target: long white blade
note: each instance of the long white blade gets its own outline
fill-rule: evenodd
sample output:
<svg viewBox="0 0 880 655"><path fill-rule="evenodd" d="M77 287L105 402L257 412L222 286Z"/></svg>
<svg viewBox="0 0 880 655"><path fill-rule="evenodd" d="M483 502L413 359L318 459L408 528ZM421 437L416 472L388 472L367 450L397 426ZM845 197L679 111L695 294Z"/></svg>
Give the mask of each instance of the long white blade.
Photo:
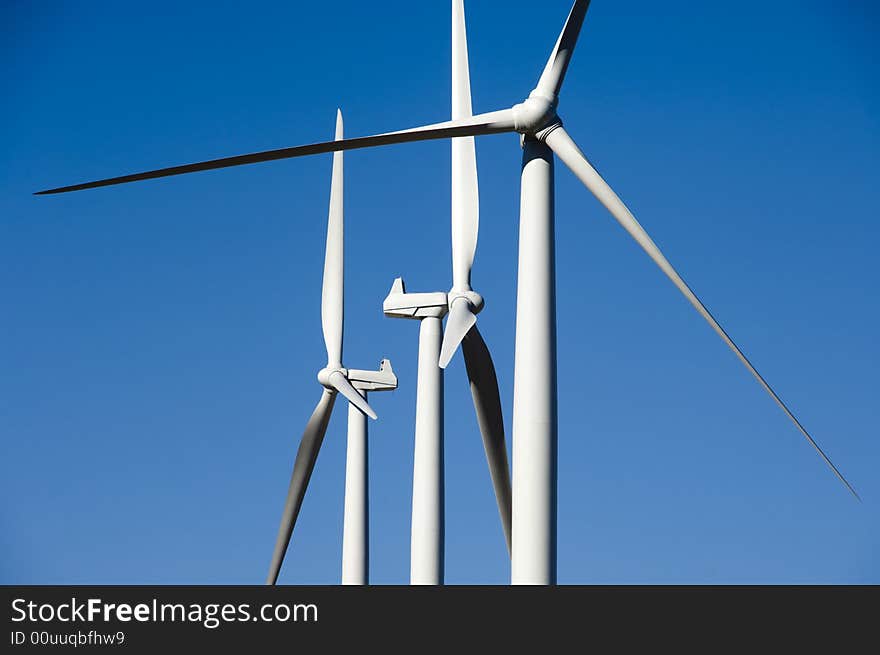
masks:
<svg viewBox="0 0 880 655"><path fill-rule="evenodd" d="M509 553L511 546L511 513L512 495L509 462L504 434L503 416L496 373L490 352L477 327L473 326L462 342L462 352L464 357L476 414L483 442L504 533Z"/></svg>
<svg viewBox="0 0 880 655"><path fill-rule="evenodd" d="M343 324L344 320L344 260L343 153L338 151L333 153L333 158L330 199L326 246L323 277L321 314L323 334L328 358L327 365L331 368L342 367ZM337 110L335 140L343 140L343 122L341 110Z"/></svg>
<svg viewBox="0 0 880 655"><path fill-rule="evenodd" d="M479 209L475 144L473 136L455 138L451 139L452 157L452 204L451 208L453 275L453 289L457 291L470 291L470 278L477 241L479 221ZM472 110L467 44L463 0L452 0L452 121L471 118Z"/></svg>
<svg viewBox="0 0 880 655"><path fill-rule="evenodd" d="M370 136L323 142L240 155L187 164L40 191L34 195L56 194L204 171L324 153L427 140L473 135L495 134L516 131L511 108L474 116L469 119L450 121Z"/></svg>
<svg viewBox="0 0 880 655"><path fill-rule="evenodd" d="M452 157L451 184L452 198L451 210L453 277L453 291L471 291L471 272L477 243L479 224L479 206L477 172L474 137L469 136L451 139ZM472 112L467 45L463 0L452 0L452 120L458 120L470 117ZM446 368L462 340L476 321L467 301L463 299L453 302L446 323L439 362L440 368Z"/></svg>
<svg viewBox="0 0 880 655"><path fill-rule="evenodd" d="M276 582L306 491L328 424L336 395L325 389L309 420L302 436L295 460L278 534L267 578L267 584L272 585Z"/></svg>
<svg viewBox="0 0 880 655"><path fill-rule="evenodd" d="M569 64L575 47L590 0L576 0L574 4L536 87L535 91L542 96L552 101L558 97Z"/></svg>
<svg viewBox="0 0 880 655"><path fill-rule="evenodd" d="M609 211L623 228L630 234L736 355L765 390L780 407L840 480L858 500L858 494L842 475L799 421L751 363L672 266L625 205L589 162L564 129L560 127L549 133L546 139L547 144Z"/></svg>

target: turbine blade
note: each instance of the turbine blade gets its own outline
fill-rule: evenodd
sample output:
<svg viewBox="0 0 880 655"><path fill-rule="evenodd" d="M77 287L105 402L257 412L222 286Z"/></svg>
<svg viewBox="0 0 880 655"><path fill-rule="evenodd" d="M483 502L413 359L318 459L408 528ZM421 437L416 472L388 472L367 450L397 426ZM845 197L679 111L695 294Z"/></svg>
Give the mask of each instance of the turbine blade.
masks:
<svg viewBox="0 0 880 655"><path fill-rule="evenodd" d="M562 126L550 131L546 139L547 144L609 211L618 222L650 257L736 355L765 390L780 407L849 491L859 500L858 494L843 476L792 412L765 380L669 262L625 205L589 162Z"/></svg>
<svg viewBox="0 0 880 655"><path fill-rule="evenodd" d="M470 291L470 277L476 249L479 223L479 208L475 143L474 136L452 138L452 202L451 207L453 274L453 289L459 291ZM452 120L468 119L472 114L472 109L467 44L463 0L453 0L452 13Z"/></svg>
<svg viewBox="0 0 880 655"><path fill-rule="evenodd" d="M288 493L281 520L275 547L270 566L266 584L272 585L276 583L305 494L328 424L335 400L336 395L325 389L307 424L299 445L291 477Z"/></svg>
<svg viewBox="0 0 880 655"><path fill-rule="evenodd" d="M512 497L510 472L504 432L503 418L497 378L490 352L475 325L467 334L462 343L462 350L465 362L475 409L497 502L500 517L509 553L511 548L511 517Z"/></svg>
<svg viewBox="0 0 880 655"><path fill-rule="evenodd" d="M361 394L349 381L342 373L336 372L330 377L330 384L353 405L362 412L374 420L378 417Z"/></svg>
<svg viewBox="0 0 880 655"><path fill-rule="evenodd" d="M343 201L343 153L338 151L333 154L330 200L322 291L322 303L321 310L323 334L328 358L327 366L333 368L341 368L342 356L344 313L344 224ZM338 141L343 139L343 122L341 110L337 110L335 138Z"/></svg>
<svg viewBox="0 0 880 655"><path fill-rule="evenodd" d="M552 101L557 99L580 32L585 15L591 0L575 0L569 15L535 89L538 94Z"/></svg>
<svg viewBox="0 0 880 655"><path fill-rule="evenodd" d="M463 297L454 300L449 310L443 337L439 362L439 366L444 369L448 366L459 345L469 331L476 324L476 318L471 311L469 303Z"/></svg>
<svg viewBox="0 0 880 655"><path fill-rule="evenodd" d="M190 173L331 152L417 141L465 136L501 133L514 131L513 113L509 108L457 121L451 121L371 136L322 142L223 158L171 167L67 186L36 192L35 195L56 194Z"/></svg>

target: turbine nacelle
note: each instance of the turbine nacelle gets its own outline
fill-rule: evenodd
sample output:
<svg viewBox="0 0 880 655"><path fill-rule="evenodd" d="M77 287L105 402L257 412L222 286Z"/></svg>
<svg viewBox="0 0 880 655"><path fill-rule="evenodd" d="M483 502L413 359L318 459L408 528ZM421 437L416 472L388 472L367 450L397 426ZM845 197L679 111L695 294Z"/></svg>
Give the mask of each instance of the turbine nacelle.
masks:
<svg viewBox="0 0 880 655"><path fill-rule="evenodd" d="M389 317L415 319L432 318L441 318L446 315L449 305L447 294L443 292L419 293L406 293L404 280L398 276L394 282L388 295L383 302L383 313Z"/></svg>
<svg viewBox="0 0 880 655"><path fill-rule="evenodd" d="M390 360L386 359L382 359L378 371L349 369L348 374L348 378L354 388L363 391L377 392L380 391L391 391L396 389L398 385L398 379L393 370Z"/></svg>

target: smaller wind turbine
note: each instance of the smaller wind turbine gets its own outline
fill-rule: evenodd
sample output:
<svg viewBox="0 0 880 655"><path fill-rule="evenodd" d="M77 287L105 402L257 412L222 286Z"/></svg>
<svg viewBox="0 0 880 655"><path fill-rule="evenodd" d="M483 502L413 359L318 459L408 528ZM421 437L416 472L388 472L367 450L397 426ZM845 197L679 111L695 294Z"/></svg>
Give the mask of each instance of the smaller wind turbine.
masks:
<svg viewBox="0 0 880 655"><path fill-rule="evenodd" d="M353 584L366 584L368 551L366 449L367 434L365 418L352 418L352 412L358 412L376 419L376 415L365 399L366 391L396 389L397 381L388 360L383 360L379 371L348 370L342 364L344 301L344 284L343 152L334 152L322 292L322 326L327 355L327 365L318 372L317 379L324 389L300 440L266 584L276 582L332 412L338 392L350 402L349 435L346 475L345 522L343 556L343 582L349 581ZM343 123L341 111L337 110L335 140L343 139Z"/></svg>

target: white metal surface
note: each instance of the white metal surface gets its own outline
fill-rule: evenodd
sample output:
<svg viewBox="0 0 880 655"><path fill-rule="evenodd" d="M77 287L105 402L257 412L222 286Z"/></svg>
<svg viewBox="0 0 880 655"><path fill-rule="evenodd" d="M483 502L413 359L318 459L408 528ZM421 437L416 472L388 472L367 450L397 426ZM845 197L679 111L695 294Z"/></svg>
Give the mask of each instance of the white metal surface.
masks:
<svg viewBox="0 0 880 655"><path fill-rule="evenodd" d="M420 326L414 461L411 542L411 585L438 585L444 582L444 487L443 426L443 372L437 364L442 340L442 329L441 318L427 317L421 320Z"/></svg>
<svg viewBox="0 0 880 655"><path fill-rule="evenodd" d="M511 579L513 584L556 584L556 483L557 459L556 354L553 174L553 154L545 144L527 137L524 141L523 164L521 178L521 202L515 346L515 368L512 441L512 556Z"/></svg>
<svg viewBox="0 0 880 655"><path fill-rule="evenodd" d="M333 152L333 158L330 197L322 288L322 303L321 308L322 326L327 354L327 367L331 369L341 368L344 313L344 220L343 191L344 185L343 152ZM343 139L343 121L341 110L337 110L335 133L335 140Z"/></svg>
<svg viewBox="0 0 880 655"><path fill-rule="evenodd" d="M389 361L383 359L378 371L350 370L344 368L341 362L344 312L344 265L343 157L341 152L334 152L322 291L322 326L327 354L327 366L319 371L317 377L324 390L300 440L267 578L267 584L275 584L322 444L337 393L349 400L349 430L343 546L343 584L366 584L368 579L368 538L367 439L366 416L376 419L376 415L366 400L366 390L380 391L396 389L397 380ZM341 111L337 110L335 134L337 142L343 138L343 123Z"/></svg>
<svg viewBox="0 0 880 655"><path fill-rule="evenodd" d="M452 211L453 292L470 291L470 278L477 242L479 222L479 207L475 144L473 135L451 139L452 167L451 189ZM452 98L451 119L456 120L472 116L472 108L465 20L462 0L452 0Z"/></svg>
<svg viewBox="0 0 880 655"><path fill-rule="evenodd" d="M369 581L369 498L368 475L368 432L367 417L353 405L349 404L348 413L347 453L346 458L341 580L343 585L367 585ZM365 398L368 392L363 392Z"/></svg>

